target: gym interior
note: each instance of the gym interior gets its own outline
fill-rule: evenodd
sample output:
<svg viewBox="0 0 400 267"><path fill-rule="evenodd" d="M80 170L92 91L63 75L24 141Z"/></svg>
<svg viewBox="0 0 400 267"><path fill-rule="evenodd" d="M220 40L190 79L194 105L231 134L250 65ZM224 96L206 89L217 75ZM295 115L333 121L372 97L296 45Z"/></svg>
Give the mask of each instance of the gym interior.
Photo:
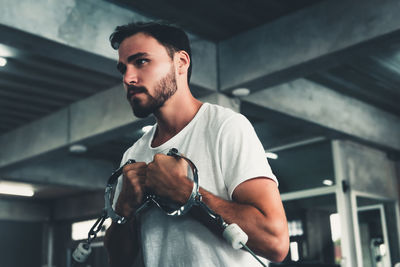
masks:
<svg viewBox="0 0 400 267"><path fill-rule="evenodd" d="M140 119L133 116L125 95L120 75L116 69L117 52L110 47L108 37L117 25L140 21L168 21L183 28L189 35L192 46L193 72L190 87L193 94L202 101L218 104L240 112L250 120L265 149L266 157L279 181L279 188L288 221L290 240L289 254L283 262L272 266L391 267L400 262L399 211L400 140L400 4L395 0L335 1L331 0L263 1L186 1L68 0L62 1L0 0L0 267L72 267L71 255L80 242L88 238L88 232L104 209L104 193L109 175L119 167L122 155L155 121L153 117ZM107 219L91 245L92 252L83 266L99 267L108 266L106 252L103 245L104 234L111 221Z"/></svg>

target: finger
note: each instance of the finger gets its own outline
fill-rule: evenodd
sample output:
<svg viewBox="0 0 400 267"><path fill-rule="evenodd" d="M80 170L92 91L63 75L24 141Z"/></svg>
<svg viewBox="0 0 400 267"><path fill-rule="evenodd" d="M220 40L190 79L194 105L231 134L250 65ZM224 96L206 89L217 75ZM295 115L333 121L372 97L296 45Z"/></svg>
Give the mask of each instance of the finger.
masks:
<svg viewBox="0 0 400 267"><path fill-rule="evenodd" d="M136 169L146 168L147 166L148 165L144 162L137 162L129 164L128 164L123 167L123 170L127 170Z"/></svg>
<svg viewBox="0 0 400 267"><path fill-rule="evenodd" d="M146 172L147 164L143 162L137 162L139 163L135 163L129 164L123 167L123 173L125 176L128 172L133 171L140 173Z"/></svg>
<svg viewBox="0 0 400 267"><path fill-rule="evenodd" d="M167 158L168 158L170 157L166 155L161 153L157 153L159 154L155 154L153 159L152 163L155 163L163 161Z"/></svg>
<svg viewBox="0 0 400 267"><path fill-rule="evenodd" d="M146 176L147 171L147 167L146 169L137 169L129 170L123 173L125 174L122 175L129 177L141 177Z"/></svg>
<svg viewBox="0 0 400 267"><path fill-rule="evenodd" d="M146 172L148 173L152 171L155 167L157 165L156 162L152 161L154 162L150 162L147 166Z"/></svg>
<svg viewBox="0 0 400 267"><path fill-rule="evenodd" d="M144 185L144 180L146 179L132 179L129 177L124 176L123 185L123 191L129 195L133 193L133 195L135 195L143 191Z"/></svg>
<svg viewBox="0 0 400 267"><path fill-rule="evenodd" d="M185 159L181 158L180 159L179 165L180 164L186 167L189 166L189 161L188 163Z"/></svg>

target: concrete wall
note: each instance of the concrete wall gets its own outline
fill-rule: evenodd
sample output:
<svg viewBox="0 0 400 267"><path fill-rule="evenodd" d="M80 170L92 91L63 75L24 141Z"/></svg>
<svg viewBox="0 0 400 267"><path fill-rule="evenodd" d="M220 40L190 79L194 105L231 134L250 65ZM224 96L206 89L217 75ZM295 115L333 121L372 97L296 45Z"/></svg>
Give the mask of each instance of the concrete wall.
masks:
<svg viewBox="0 0 400 267"><path fill-rule="evenodd" d="M388 158L387 153L382 151L349 141L342 141L340 145L342 155L345 166L344 166L351 190L365 192L388 198L398 199L398 185L396 173L396 163Z"/></svg>

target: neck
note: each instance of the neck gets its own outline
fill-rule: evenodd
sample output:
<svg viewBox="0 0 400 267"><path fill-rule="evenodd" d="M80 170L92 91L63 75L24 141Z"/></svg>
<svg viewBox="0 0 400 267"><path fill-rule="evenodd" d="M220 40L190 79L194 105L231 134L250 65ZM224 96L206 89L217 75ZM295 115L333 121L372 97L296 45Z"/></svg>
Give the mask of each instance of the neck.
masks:
<svg viewBox="0 0 400 267"><path fill-rule="evenodd" d="M152 146L155 147L160 145L164 143L170 139L182 130L195 116L203 103L196 99L191 95L189 88L187 86L186 90L178 89L174 95L164 103L164 105L154 114L156 118L157 122L157 126L156 133L154 137L152 142Z"/></svg>

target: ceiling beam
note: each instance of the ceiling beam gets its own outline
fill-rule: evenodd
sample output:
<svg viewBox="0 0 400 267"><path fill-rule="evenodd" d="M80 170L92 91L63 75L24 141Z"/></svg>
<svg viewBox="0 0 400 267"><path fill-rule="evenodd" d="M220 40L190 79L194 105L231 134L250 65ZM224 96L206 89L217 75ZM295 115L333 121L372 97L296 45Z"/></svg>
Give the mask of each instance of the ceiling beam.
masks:
<svg viewBox="0 0 400 267"><path fill-rule="evenodd" d="M89 0L85 1L75 0L67 0L62 2L42 0L33 1L27 0L16 1L8 0L2 0L2 8L0 11L0 24L7 25L13 28L54 41L58 43L77 48L89 52L115 59L115 52L110 46L108 40L109 36L117 25L124 24L133 21L148 21L149 19L139 14L109 3L105 1Z"/></svg>
<svg viewBox="0 0 400 267"><path fill-rule="evenodd" d="M73 94L59 90L54 90L54 88L40 86L36 85L36 86L22 80L15 75L3 74L0 73L0 89L3 90L15 92L22 95L29 93L35 92L37 94L42 96L46 96L51 99L60 99L66 101L74 101L78 98L83 97L83 94L76 92Z"/></svg>
<svg viewBox="0 0 400 267"><path fill-rule="evenodd" d="M103 92L81 101L72 104L67 108L44 118L19 128L0 137L0 179L29 183L92 189L104 189L109 176L115 167L111 161L92 159L87 157L77 157L69 154L68 149L69 144L78 143L92 144L127 134L133 135L134 129L139 129L146 121L134 117L130 107L125 98L123 88L120 86ZM231 99L221 94L216 93L201 98L202 101L221 105L239 111L239 103L235 99Z"/></svg>
<svg viewBox="0 0 400 267"><path fill-rule="evenodd" d="M191 42L192 57L192 61L193 65L192 76L190 83L191 88L200 87L209 90L213 91L217 91L218 87L218 80L217 57L217 46L215 43L207 41L200 39L192 39Z"/></svg>
<svg viewBox="0 0 400 267"><path fill-rule="evenodd" d="M25 182L35 184L43 184L57 186L65 186L92 190L95 189L104 189L106 185L107 180L115 168L112 162L95 159L90 159L82 157L75 157L71 155L67 155L58 160L57 157L48 157L44 159L28 161L13 168L4 168L0 169L0 175L1 179L10 181Z"/></svg>
<svg viewBox="0 0 400 267"><path fill-rule="evenodd" d="M2 0L0 12L0 45L5 51L9 48L11 57L20 52L25 53L31 53L93 70L116 77L121 77L116 68L117 52L111 48L108 40L110 35L114 30L116 26L135 21L147 21L151 19L106 1L89 0L83 1L78 0L54 1L40 0L36 1L24 0L17 1L7 0ZM193 75L191 82L192 88L200 88L215 91L217 90L217 45L212 42L200 39L196 36L190 35L192 46Z"/></svg>
<svg viewBox="0 0 400 267"><path fill-rule="evenodd" d="M82 141L86 141L92 137L102 135L109 133L113 130L133 123L139 120L133 116L129 105L125 99L124 90L121 85L92 96L83 100L75 102L69 106L63 109L0 136L0 168L24 160L33 158L51 151L64 150L71 144Z"/></svg>
<svg viewBox="0 0 400 267"><path fill-rule="evenodd" d="M287 115L304 120L352 137L362 141L392 150L394 149L400 151L400 118L384 111L353 98L346 96L315 83L304 79L299 79L294 81L257 92L243 98L243 101L258 105L265 108Z"/></svg>
<svg viewBox="0 0 400 267"><path fill-rule="evenodd" d="M134 116L125 96L124 89L120 85L72 104L66 108L41 119L25 125L0 137L0 178L8 180L39 184L43 184L91 189L103 189L109 176L115 167L113 162L91 159L84 157L73 157L68 151L68 146L75 143L94 144L128 134L130 135L146 123L146 119L139 119ZM203 102L215 103L239 111L239 102L220 94L215 93L200 98Z"/></svg>
<svg viewBox="0 0 400 267"><path fill-rule="evenodd" d="M354 51L358 51L363 47L368 47L371 41L386 37L400 29L399 4L397 0L369 0L339 1L327 0L299 11L221 42L219 46L219 61L220 87L222 91L229 91L234 88L241 87L247 87L253 90L259 90L298 78L306 76L316 71L325 70L343 61Z"/></svg>
<svg viewBox="0 0 400 267"><path fill-rule="evenodd" d="M126 99L124 89L120 85L99 93L88 98L78 101L59 111L9 132L0 136L0 169L43 156L47 157L53 153L67 153L69 145L80 142L91 144L121 136L125 133L132 133L134 129L139 129L145 121L135 117ZM200 100L212 103L217 103L238 110L238 103L220 94L216 93L200 98Z"/></svg>

